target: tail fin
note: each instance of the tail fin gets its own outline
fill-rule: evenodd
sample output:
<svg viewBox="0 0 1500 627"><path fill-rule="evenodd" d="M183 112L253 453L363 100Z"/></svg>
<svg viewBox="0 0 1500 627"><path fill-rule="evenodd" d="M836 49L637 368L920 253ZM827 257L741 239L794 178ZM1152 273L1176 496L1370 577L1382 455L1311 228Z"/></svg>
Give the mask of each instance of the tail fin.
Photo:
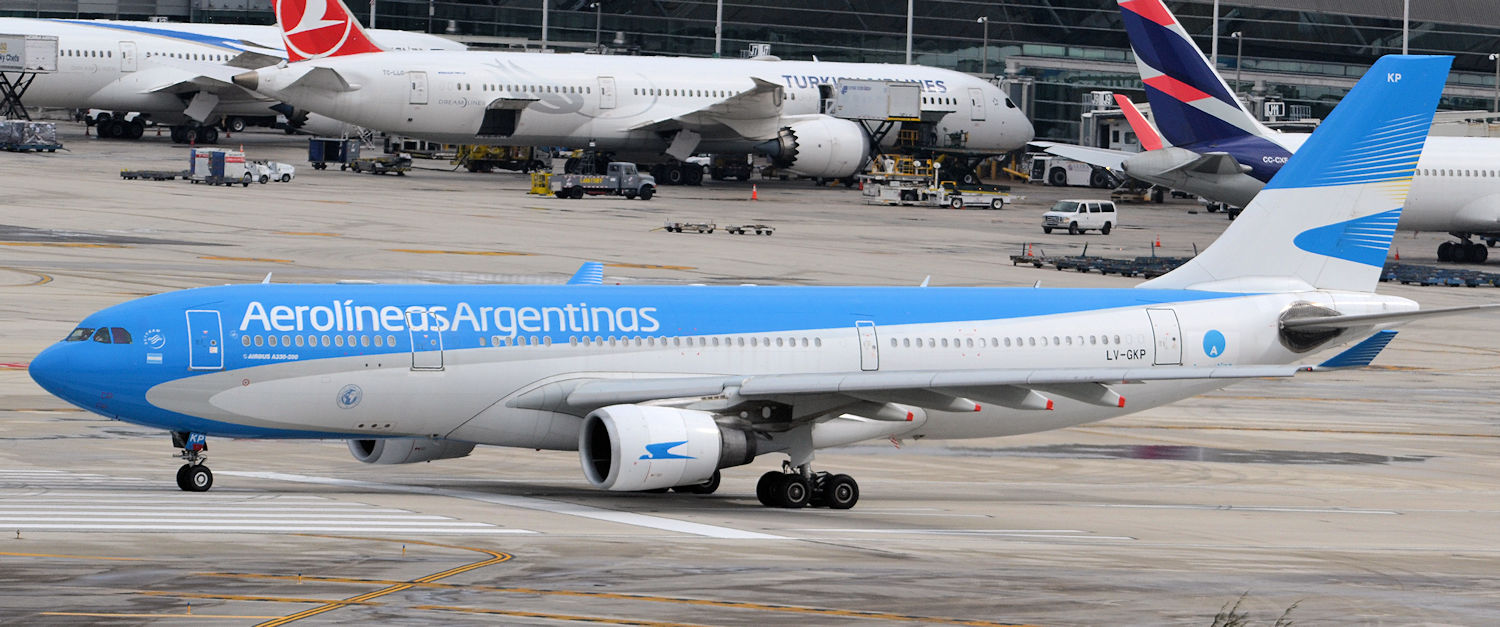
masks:
<svg viewBox="0 0 1500 627"><path fill-rule="evenodd" d="M1155 128L1146 120L1141 112L1129 98L1120 94L1115 94L1116 101L1131 128L1136 134L1142 148L1146 150L1157 150L1169 145L1157 132Z"/></svg>
<svg viewBox="0 0 1500 627"><path fill-rule="evenodd" d="M275 0L275 12L289 60L293 62L311 59L382 51L368 36L342 0Z"/></svg>
<svg viewBox="0 0 1500 627"><path fill-rule="evenodd" d="M1248 137L1263 137L1273 134L1243 106L1162 0L1118 0L1122 17L1158 128L1171 144L1181 146L1216 143Z"/></svg>
<svg viewBox="0 0 1500 627"><path fill-rule="evenodd" d="M1297 291L1313 289L1373 291L1386 256L1452 60L1448 57L1390 55L1380 59L1211 247L1176 270L1144 283L1140 287L1237 291Z"/></svg>

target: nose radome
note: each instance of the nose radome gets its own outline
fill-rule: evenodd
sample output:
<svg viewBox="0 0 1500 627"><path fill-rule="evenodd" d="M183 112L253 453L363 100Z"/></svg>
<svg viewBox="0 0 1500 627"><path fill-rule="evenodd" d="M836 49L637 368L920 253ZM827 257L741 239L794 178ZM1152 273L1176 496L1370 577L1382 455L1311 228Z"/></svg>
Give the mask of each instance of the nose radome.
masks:
<svg viewBox="0 0 1500 627"><path fill-rule="evenodd" d="M61 345L54 345L44 350L33 359L28 366L28 371L31 377L37 384L50 393L57 396L62 397L63 383L67 375L69 358Z"/></svg>

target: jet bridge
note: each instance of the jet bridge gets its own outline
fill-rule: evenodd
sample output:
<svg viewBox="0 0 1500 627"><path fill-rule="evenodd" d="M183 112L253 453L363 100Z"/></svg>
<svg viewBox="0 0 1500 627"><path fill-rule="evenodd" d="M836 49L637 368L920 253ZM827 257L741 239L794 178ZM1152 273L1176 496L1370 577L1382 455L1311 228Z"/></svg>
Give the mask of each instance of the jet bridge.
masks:
<svg viewBox="0 0 1500 627"><path fill-rule="evenodd" d="M21 99L38 74L56 72L58 59L58 40L56 36L27 35L23 34L0 34L0 118L31 120Z"/></svg>

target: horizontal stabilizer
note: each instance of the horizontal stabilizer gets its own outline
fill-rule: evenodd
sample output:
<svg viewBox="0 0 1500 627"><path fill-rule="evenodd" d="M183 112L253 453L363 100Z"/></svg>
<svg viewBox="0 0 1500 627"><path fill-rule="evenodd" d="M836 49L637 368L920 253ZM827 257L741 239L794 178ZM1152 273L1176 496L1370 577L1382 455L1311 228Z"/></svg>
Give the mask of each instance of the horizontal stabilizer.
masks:
<svg viewBox="0 0 1500 627"><path fill-rule="evenodd" d="M1363 367L1371 364L1373 360L1394 338L1397 332L1393 330L1382 330L1344 351L1318 365L1317 370Z"/></svg>
<svg viewBox="0 0 1500 627"><path fill-rule="evenodd" d="M1124 160L1139 153L1129 152L1046 141L1031 141L1031 145L1039 147L1046 153L1121 172L1121 165Z"/></svg>
<svg viewBox="0 0 1500 627"><path fill-rule="evenodd" d="M1409 321L1420 318L1437 317L1461 314L1482 310L1500 308L1500 304L1483 304L1435 309L1399 312L1285 319L1281 321L1281 326L1286 329L1311 330L1334 330L1346 328L1370 326L1384 323Z"/></svg>
<svg viewBox="0 0 1500 627"><path fill-rule="evenodd" d="M584 263L567 282L568 285L601 285L603 282L603 264L599 262L590 261Z"/></svg>

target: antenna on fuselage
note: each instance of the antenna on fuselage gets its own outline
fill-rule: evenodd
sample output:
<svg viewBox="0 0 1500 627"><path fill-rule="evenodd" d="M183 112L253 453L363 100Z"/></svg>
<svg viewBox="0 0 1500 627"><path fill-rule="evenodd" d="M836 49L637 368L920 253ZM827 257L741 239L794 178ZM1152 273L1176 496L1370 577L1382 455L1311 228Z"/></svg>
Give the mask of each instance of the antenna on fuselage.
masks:
<svg viewBox="0 0 1500 627"><path fill-rule="evenodd" d="M269 271L268 273L261 282L261 284L270 284L273 273Z"/></svg>
<svg viewBox="0 0 1500 627"><path fill-rule="evenodd" d="M927 275L918 287L928 287L931 279L931 275Z"/></svg>

